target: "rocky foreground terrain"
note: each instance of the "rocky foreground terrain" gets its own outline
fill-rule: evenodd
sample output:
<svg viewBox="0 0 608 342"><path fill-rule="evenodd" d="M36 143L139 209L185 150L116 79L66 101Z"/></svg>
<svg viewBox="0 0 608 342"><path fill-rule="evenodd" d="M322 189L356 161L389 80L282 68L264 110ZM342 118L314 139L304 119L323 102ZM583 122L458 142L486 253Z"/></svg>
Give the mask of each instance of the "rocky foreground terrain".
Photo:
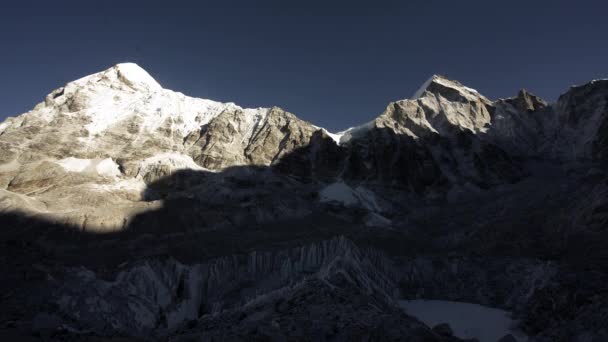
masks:
<svg viewBox="0 0 608 342"><path fill-rule="evenodd" d="M475 303L511 311L530 341L608 341L608 79L569 88L553 105L522 89L515 97L492 101L470 88L441 76L432 76L411 98L393 102L375 120L339 133L329 132L279 108L244 109L234 104L193 98L163 88L139 66L126 63L70 83L50 93L34 110L0 123L0 340L116 341L121 340L220 341L270 340L275 341L462 341L443 326L432 329L398 306L398 300L421 298Z"/></svg>

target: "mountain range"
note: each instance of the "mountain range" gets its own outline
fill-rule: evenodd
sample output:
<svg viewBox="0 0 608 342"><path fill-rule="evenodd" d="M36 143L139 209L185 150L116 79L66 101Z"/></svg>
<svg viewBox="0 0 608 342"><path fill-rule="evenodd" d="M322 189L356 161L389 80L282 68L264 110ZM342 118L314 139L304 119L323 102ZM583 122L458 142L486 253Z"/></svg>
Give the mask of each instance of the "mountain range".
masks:
<svg viewBox="0 0 608 342"><path fill-rule="evenodd" d="M127 62L67 84L51 92L29 112L0 122L0 211L3 276L1 325L3 334L69 340L157 339L162 340L351 340L462 341L460 337L429 327L397 307L399 300L421 298L475 303L511 311L530 341L608 341L608 228L608 80L596 80L569 89L551 104L523 89L514 96L492 101L475 90L443 76L433 75L409 98L393 102L373 121L334 134L278 107L253 109L191 97L164 88L139 66Z"/></svg>

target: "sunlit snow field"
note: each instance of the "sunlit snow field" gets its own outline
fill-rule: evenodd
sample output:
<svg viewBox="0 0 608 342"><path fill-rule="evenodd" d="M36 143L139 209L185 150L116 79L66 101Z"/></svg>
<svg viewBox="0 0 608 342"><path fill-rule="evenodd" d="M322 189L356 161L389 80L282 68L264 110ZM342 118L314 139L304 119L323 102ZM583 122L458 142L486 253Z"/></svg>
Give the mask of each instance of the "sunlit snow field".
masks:
<svg viewBox="0 0 608 342"><path fill-rule="evenodd" d="M443 323L448 323L452 329L456 337L463 338L476 338L481 342L496 342L505 335L511 334L520 342L524 342L528 340L526 336L515 328L517 321L513 320L509 312L493 308L470 303L434 300L407 300L405 301L400 301L400 305L408 314L417 318L428 326L433 327L438 324Z"/></svg>

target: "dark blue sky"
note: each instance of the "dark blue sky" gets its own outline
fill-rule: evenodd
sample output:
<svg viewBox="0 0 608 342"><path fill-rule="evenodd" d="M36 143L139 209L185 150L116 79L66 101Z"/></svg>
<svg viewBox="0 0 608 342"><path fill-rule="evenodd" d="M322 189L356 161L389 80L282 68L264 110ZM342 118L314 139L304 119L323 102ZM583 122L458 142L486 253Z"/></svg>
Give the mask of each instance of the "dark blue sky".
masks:
<svg viewBox="0 0 608 342"><path fill-rule="evenodd" d="M409 97L431 74L438 73L456 79L492 98L512 96L522 86L551 101L571 85L608 76L608 2L604 1L313 1L60 1L4 1L0 6L0 118L28 111L49 92L71 80L99 71L119 62L132 61L142 66L165 87L193 96L233 102L246 107L277 105L313 123L335 130L362 123L378 115L390 101Z"/></svg>

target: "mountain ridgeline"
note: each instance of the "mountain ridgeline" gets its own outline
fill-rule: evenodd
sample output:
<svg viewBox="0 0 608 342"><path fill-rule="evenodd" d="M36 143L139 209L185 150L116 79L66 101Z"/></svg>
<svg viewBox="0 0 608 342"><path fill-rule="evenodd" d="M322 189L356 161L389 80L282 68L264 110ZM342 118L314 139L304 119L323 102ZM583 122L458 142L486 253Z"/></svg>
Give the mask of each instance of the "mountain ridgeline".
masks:
<svg viewBox="0 0 608 342"><path fill-rule="evenodd" d="M451 189L471 186L483 189L499 184L516 182L527 172L521 161L527 158L554 160L605 162L608 81L600 80L569 89L553 106L522 89L515 97L492 101L472 89L440 76L432 76L411 98L390 103L381 115L369 123L333 134L276 107L270 108L244 109L234 104L193 98L163 88L141 68L133 64L119 64L105 71L74 81L52 92L31 111L15 118L10 118L0 125L0 161L3 165L0 174L0 185L7 190L23 194L48 177L20 180L24 174L46 163L45 172L73 171L67 166L90 161L105 161L111 175L124 181L142 179L148 183L181 168L202 168L214 171L236 166L264 166L314 182L344 181L348 183L390 187L424 196L441 196ZM100 172L86 172L90 176L109 176Z"/></svg>

